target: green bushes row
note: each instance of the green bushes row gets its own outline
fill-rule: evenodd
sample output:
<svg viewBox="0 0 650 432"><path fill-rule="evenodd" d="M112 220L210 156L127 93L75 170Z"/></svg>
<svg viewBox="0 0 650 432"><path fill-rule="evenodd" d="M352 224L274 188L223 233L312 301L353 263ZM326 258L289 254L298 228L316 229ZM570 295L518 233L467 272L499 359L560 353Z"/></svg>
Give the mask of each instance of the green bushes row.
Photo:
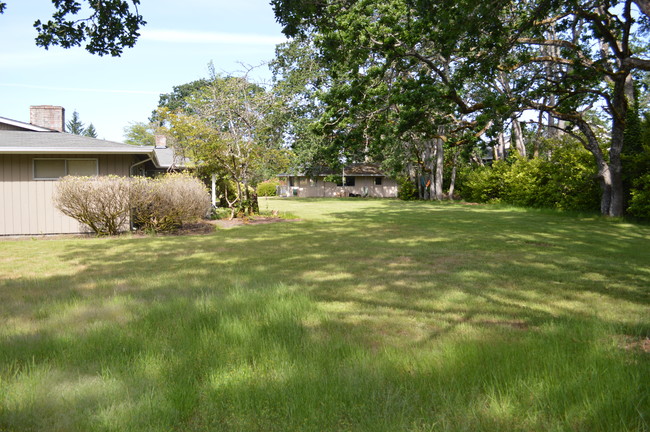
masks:
<svg viewBox="0 0 650 432"><path fill-rule="evenodd" d="M161 232L172 231L188 223L194 222L207 214L211 205L210 196L205 186L200 180L185 174L169 174L155 179L141 178L128 178L116 176L82 177L68 176L61 179L58 183L54 199L55 206L63 213L86 225L97 235L114 235L129 229L129 221L131 217L135 226L148 231Z"/></svg>
<svg viewBox="0 0 650 432"><path fill-rule="evenodd" d="M577 145L568 143L555 149L548 159L537 158L528 160L514 155L506 161L496 161L490 166L462 169L459 178L459 193L466 201L483 202L499 202L528 207L545 207L566 210L597 210L599 206L599 189L596 179L596 171L590 154Z"/></svg>
<svg viewBox="0 0 650 432"><path fill-rule="evenodd" d="M271 179L260 183L257 187L256 191L258 196L277 196L277 188L280 184L279 180L275 179Z"/></svg>

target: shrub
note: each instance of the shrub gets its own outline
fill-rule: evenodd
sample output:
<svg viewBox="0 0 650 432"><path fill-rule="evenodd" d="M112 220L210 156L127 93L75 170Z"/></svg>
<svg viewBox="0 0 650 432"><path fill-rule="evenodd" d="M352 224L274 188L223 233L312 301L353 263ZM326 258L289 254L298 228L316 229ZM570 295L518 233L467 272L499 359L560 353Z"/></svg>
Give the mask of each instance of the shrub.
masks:
<svg viewBox="0 0 650 432"><path fill-rule="evenodd" d="M275 179L271 179L260 183L257 187L257 196L277 196L277 188L280 184L279 180Z"/></svg>
<svg viewBox="0 0 650 432"><path fill-rule="evenodd" d="M399 199L408 201L411 200L418 200L418 190L415 184L411 179L407 178L397 178L398 186L398 191L397 196Z"/></svg>
<svg viewBox="0 0 650 432"><path fill-rule="evenodd" d="M631 198L629 203L628 212L632 215L641 218L650 218L650 173L640 177L633 182L633 187L631 193Z"/></svg>
<svg viewBox="0 0 650 432"><path fill-rule="evenodd" d="M211 206L210 195L205 186L199 179L186 174L169 174L155 179L142 179L137 182L138 186L133 189L138 189L137 198L133 203L133 221L139 227L149 231L162 232L172 231L186 224L199 220L207 215Z"/></svg>
<svg viewBox="0 0 650 432"><path fill-rule="evenodd" d="M499 202L502 198L505 187L504 177L509 167L504 161L497 161L491 166L484 166L475 168L467 167L461 173L460 192L464 200L475 202Z"/></svg>
<svg viewBox="0 0 650 432"><path fill-rule="evenodd" d="M132 215L135 224L144 229L158 232L170 231L206 216L211 206L210 195L201 181L187 174L170 174L156 179L136 178L128 178L116 176L88 177L65 177L60 180L54 197L55 206L65 214L85 224L98 235L114 235L129 229L129 220Z"/></svg>
<svg viewBox="0 0 650 432"><path fill-rule="evenodd" d="M460 173L459 192L465 200L479 202L502 202L519 206L555 208L565 210L597 210L599 201L599 189L595 178L596 170L588 152L575 143L559 141L548 160L537 158L528 160L515 155L505 161L495 161L492 166L465 169Z"/></svg>
<svg viewBox="0 0 650 432"><path fill-rule="evenodd" d="M95 233L99 235L114 235L128 229L129 213L132 194L131 179L117 176L89 177L82 177L66 176L59 181L54 196L54 204L62 213L88 226Z"/></svg>

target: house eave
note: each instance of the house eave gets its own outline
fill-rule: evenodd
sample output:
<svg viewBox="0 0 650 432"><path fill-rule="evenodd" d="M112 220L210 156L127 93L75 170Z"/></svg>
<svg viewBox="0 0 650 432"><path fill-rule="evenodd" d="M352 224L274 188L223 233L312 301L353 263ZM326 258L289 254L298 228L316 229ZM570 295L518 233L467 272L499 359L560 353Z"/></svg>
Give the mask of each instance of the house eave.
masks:
<svg viewBox="0 0 650 432"><path fill-rule="evenodd" d="M3 148L0 148L0 154L151 154L153 150L151 147L128 149L112 149L90 148L66 147L58 147L54 149L50 147L35 147L27 149L23 147L7 147Z"/></svg>
<svg viewBox="0 0 650 432"><path fill-rule="evenodd" d="M46 128L15 120L9 119L4 117L0 117L0 123L16 127L23 129L27 131L40 132L53 132L57 133L59 132L52 129Z"/></svg>

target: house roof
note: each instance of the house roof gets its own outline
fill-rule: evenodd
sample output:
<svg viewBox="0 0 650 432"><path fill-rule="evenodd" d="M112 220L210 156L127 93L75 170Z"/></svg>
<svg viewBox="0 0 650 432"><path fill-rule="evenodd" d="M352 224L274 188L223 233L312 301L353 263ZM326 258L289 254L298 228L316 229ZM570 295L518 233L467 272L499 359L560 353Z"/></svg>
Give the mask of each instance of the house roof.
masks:
<svg viewBox="0 0 650 432"><path fill-rule="evenodd" d="M189 159L175 153L174 149L169 147L155 147L153 150L154 160L154 164L159 168L174 168L181 169L186 168L189 164Z"/></svg>
<svg viewBox="0 0 650 432"><path fill-rule="evenodd" d="M54 130L38 126L32 124L10 119L4 117L0 117L0 123L9 126L13 130L19 130L39 132L50 132Z"/></svg>
<svg viewBox="0 0 650 432"><path fill-rule="evenodd" d="M41 127L45 131L12 131L0 130L0 154L67 154L71 153L80 154L152 154L153 146L138 146L64 133L50 131Z"/></svg>
<svg viewBox="0 0 650 432"><path fill-rule="evenodd" d="M305 172L287 173L279 174L278 177L300 177L304 176L317 177L323 177L331 175L342 175L344 172L346 176L371 177L375 177L386 176L386 174L381 171L379 164L367 163L359 163L346 166L342 171L335 171L328 167L323 167L313 170L313 172L309 174Z"/></svg>

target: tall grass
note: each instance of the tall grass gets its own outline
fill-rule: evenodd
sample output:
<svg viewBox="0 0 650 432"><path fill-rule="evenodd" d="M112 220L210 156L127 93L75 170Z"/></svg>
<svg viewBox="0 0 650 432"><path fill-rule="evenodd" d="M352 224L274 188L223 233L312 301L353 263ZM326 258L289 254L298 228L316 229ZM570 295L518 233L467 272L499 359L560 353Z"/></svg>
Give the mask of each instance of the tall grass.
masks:
<svg viewBox="0 0 650 432"><path fill-rule="evenodd" d="M275 200L268 200L269 207L299 215L303 221L239 227L204 236L0 241L0 431L195 431L214 430L233 431L646 431L650 429L650 356L637 346L650 335L650 227L586 217L511 208L369 200Z"/></svg>

